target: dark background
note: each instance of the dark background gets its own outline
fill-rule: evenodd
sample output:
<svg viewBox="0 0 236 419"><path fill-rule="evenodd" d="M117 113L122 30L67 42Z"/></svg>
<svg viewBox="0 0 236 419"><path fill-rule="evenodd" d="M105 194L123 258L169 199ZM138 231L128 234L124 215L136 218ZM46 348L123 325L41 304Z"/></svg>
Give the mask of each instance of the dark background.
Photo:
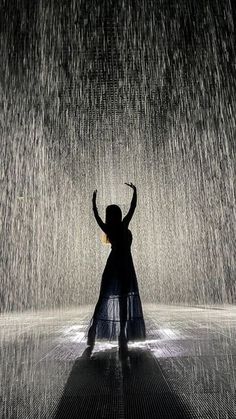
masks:
<svg viewBox="0 0 236 419"><path fill-rule="evenodd" d="M133 256L143 301L149 302L204 303L235 301L235 97L235 2L217 0L145 1L9 1L1 1L0 19L1 59L1 242L0 249L2 270L0 288L1 310L35 308L95 302L109 249L101 244L100 232L93 219L91 200L93 190L98 188L98 206L104 218L106 204L118 203L126 213L132 194L123 182L134 182L138 191L138 206L130 227L133 233Z"/></svg>

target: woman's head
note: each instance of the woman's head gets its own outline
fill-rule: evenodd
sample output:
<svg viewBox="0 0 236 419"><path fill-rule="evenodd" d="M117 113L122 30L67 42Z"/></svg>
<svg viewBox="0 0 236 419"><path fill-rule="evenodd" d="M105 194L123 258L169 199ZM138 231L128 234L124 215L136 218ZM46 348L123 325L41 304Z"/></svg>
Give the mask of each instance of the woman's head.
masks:
<svg viewBox="0 0 236 419"><path fill-rule="evenodd" d="M106 224L109 225L115 225L121 223L122 219L122 213L120 207L117 205L114 204L112 205L107 206L106 211Z"/></svg>

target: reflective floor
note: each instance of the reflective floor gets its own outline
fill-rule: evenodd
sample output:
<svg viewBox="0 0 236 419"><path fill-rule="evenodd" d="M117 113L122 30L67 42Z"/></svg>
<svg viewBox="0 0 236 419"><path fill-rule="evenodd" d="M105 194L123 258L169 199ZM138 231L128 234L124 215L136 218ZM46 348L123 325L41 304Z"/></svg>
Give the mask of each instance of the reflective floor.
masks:
<svg viewBox="0 0 236 419"><path fill-rule="evenodd" d="M130 344L127 356L120 356L116 343L107 343L97 342L90 358L85 350L86 344L84 333L93 311L93 307L74 308L69 310L0 315L0 324L1 367L0 374L0 418L7 418L141 418L236 418L236 307L232 306L191 307L146 305L144 311L147 330L147 341Z"/></svg>

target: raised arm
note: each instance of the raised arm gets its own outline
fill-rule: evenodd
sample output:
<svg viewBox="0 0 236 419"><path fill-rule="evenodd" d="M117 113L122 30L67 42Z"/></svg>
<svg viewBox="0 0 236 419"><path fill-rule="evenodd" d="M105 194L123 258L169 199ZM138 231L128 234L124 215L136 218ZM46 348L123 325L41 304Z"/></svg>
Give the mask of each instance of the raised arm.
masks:
<svg viewBox="0 0 236 419"><path fill-rule="evenodd" d="M93 199L92 199L94 215L97 222L100 227L105 233L107 232L106 228L106 224L103 222L98 213L98 210L96 204L96 200L97 190L95 190L93 194Z"/></svg>
<svg viewBox="0 0 236 419"><path fill-rule="evenodd" d="M133 189L133 196L131 202L130 208L127 214L123 219L123 223L125 223L128 227L128 225L131 220L135 210L137 202L137 191L135 186L131 183L130 184L126 183L125 184L129 186Z"/></svg>

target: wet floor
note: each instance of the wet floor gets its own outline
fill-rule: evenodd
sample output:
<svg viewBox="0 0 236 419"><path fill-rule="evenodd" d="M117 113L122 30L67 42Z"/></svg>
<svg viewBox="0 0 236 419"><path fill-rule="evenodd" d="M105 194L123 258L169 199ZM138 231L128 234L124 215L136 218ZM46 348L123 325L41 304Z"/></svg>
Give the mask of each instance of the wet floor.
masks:
<svg viewBox="0 0 236 419"><path fill-rule="evenodd" d="M119 354L116 343L97 342L90 357L85 353L86 342L83 336L94 307L73 308L68 310L1 315L0 320L1 366L0 376L1 389L0 418L7 418L164 418L236 418L235 380L236 354L236 308L229 306L196 307L144 305L144 309L147 331L147 340L143 342L130 343L128 352L125 357Z"/></svg>

